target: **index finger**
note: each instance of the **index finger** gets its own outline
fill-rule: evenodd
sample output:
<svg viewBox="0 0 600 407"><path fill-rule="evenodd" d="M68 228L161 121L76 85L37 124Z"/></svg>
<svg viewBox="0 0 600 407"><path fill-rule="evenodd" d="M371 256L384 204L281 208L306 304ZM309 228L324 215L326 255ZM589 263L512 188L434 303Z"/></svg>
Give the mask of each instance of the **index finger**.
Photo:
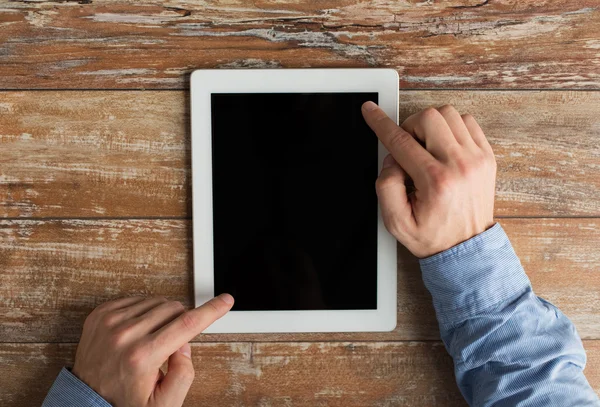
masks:
<svg viewBox="0 0 600 407"><path fill-rule="evenodd" d="M373 102L366 102L362 107L362 112L366 122L399 164L415 182L424 181L425 175L425 170L429 164L435 162L435 158L424 148L420 144L412 135L401 128L391 119L386 114L386 113Z"/></svg>
<svg viewBox="0 0 600 407"><path fill-rule="evenodd" d="M205 303L199 307L186 312L153 334L153 339L157 346L153 351L153 356L162 362L182 346L204 331L210 325L223 316L232 308L234 301L233 297L228 294L222 294Z"/></svg>

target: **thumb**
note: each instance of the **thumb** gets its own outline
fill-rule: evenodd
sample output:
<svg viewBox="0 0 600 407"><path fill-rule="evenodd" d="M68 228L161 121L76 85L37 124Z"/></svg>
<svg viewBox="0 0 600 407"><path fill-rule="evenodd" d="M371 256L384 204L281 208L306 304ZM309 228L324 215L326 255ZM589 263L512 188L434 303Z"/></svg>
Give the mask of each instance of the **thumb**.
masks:
<svg viewBox="0 0 600 407"><path fill-rule="evenodd" d="M158 407L181 407L194 379L195 373L191 357L191 348L188 342L168 358L168 370L164 378L160 383L155 391L155 398Z"/></svg>
<svg viewBox="0 0 600 407"><path fill-rule="evenodd" d="M406 173L395 160L391 154L388 154L383 161L383 166L380 174L376 182L376 189L385 226L392 235L402 242L402 237L415 228L416 224L410 199L407 193L407 188L405 184L407 177Z"/></svg>

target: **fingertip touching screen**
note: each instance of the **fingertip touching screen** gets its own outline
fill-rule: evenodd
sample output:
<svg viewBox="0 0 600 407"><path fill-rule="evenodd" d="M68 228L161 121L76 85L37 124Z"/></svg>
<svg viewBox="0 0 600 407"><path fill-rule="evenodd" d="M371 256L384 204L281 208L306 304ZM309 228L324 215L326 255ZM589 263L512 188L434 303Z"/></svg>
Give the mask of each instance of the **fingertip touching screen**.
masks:
<svg viewBox="0 0 600 407"><path fill-rule="evenodd" d="M377 309L377 199L374 185L378 174L378 140L366 124L361 113L361 105L368 100L378 103L378 93L213 93L211 97L214 275L215 295L225 292L232 294L236 301L233 310L242 311L273 310L328 310Z"/></svg>

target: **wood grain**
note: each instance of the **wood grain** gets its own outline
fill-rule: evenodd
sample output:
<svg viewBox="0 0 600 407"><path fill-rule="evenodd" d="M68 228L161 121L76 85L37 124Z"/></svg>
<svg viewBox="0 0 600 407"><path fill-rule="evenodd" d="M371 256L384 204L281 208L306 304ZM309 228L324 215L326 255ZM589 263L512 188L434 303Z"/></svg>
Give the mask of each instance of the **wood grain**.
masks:
<svg viewBox="0 0 600 407"><path fill-rule="evenodd" d="M31 217L48 216L71 217L107 216L186 216L191 213L188 200L191 192L188 180L190 169L188 123L186 93L156 92L150 94L143 92L27 92L23 93L2 93L0 107L0 139L2 150L0 158L0 211L4 217Z"/></svg>
<svg viewBox="0 0 600 407"><path fill-rule="evenodd" d="M419 91L400 93L400 120L423 108L448 103L455 105L461 113L470 113L477 119L494 149L498 167L496 194L496 216L598 216L600 212L600 133L600 119L597 113L600 106L600 93L592 92L456 92Z"/></svg>
<svg viewBox="0 0 600 407"><path fill-rule="evenodd" d="M412 342L382 344L360 343L227 343L213 343L195 344L192 349L196 370L196 379L186 400L185 406L349 406L412 405L466 406L453 380L451 361L441 343L424 343ZM11 374L0 376L0 404L17 407L39 405L61 366L72 364L75 345L39 344L2 344L0 348L0 359Z"/></svg>
<svg viewBox="0 0 600 407"><path fill-rule="evenodd" d="M305 1L301 0L272 1L131 1L58 1L0 0L0 88L10 89L49 88L186 88L187 73L196 68L388 67L399 70L402 87L427 88L599 88L600 11L596 0L539 2L535 0L513 1L454 0L442 2L412 0L399 2L382 0Z"/></svg>
<svg viewBox="0 0 600 407"><path fill-rule="evenodd" d="M403 342L373 343L358 342L326 343L210 343L194 344L192 349L196 378L183 406L234 406L342 406L346 407L391 406L466 406L455 384L451 359L440 342ZM0 376L0 402L3 406L20 407L40 405L53 380L63 366L72 366L75 344L1 344L0 357L5 373ZM586 377L597 393L600 389L600 341L584 341L589 363L585 371Z"/></svg>
<svg viewBox="0 0 600 407"><path fill-rule="evenodd" d="M191 305L192 293L189 102L188 74L198 68L386 67L398 70L402 88L489 89L485 91L400 91L400 119L428 106L451 103L477 117L493 146L498 161L497 212L538 294L554 303L572 319L584 341L588 356L587 378L596 392L600 392L600 187L600 92L570 91L565 89L600 89L600 8L597 1L474 0L424 1L350 0L206 1L170 0L0 0L0 90L0 126L0 219L0 244L0 406L39 406L61 366L71 365L84 318L95 306L107 300L127 295L161 295ZM423 286L416 259L400 246L398 261L398 328L388 333L227 335L200 335L192 348L197 376L185 406L466 406L454 383L451 361L440 342L430 296ZM116 89L154 89L150 91L120 91Z"/></svg>
<svg viewBox="0 0 600 407"><path fill-rule="evenodd" d="M0 98L0 217L190 217L191 211L189 109L188 93L179 91L72 91L66 92L36 91L32 92L1 92ZM400 95L400 117L404 118L427 106L452 103L462 112L470 112L478 119L494 147L498 163L496 216L600 216L600 120L597 113L600 108L600 92L550 91L535 92L515 91L402 91Z"/></svg>
<svg viewBox="0 0 600 407"><path fill-rule="evenodd" d="M0 314L0 342L77 342L85 316L96 306L107 300L129 295L164 296L192 305L191 224L188 220L0 220ZM600 245L600 219L558 219L506 219L502 222L533 284L536 293L554 303L575 323L582 338L600 339L600 256L597 250ZM417 261L401 247L398 259L398 327L391 333L368 333L235 335L227 334L201 335L199 341L382 341L440 339L430 297L422 283Z"/></svg>

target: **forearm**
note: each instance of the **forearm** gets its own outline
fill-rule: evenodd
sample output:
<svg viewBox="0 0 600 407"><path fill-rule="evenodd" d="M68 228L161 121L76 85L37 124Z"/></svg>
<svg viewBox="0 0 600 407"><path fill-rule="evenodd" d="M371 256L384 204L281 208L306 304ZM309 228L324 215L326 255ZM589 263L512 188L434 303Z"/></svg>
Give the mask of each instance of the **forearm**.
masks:
<svg viewBox="0 0 600 407"><path fill-rule="evenodd" d="M111 405L107 402L93 390L70 372L67 369L63 368L54 383L43 402L42 407L111 407Z"/></svg>
<svg viewBox="0 0 600 407"><path fill-rule="evenodd" d="M598 399L583 375L586 357L582 344L572 323L556 307L536 297L520 263L500 225L496 224L491 229L451 249L421 261L424 281L432 295L439 323L442 338L455 363L456 380L468 403L475 406L529 405L534 406L599 405Z"/></svg>

